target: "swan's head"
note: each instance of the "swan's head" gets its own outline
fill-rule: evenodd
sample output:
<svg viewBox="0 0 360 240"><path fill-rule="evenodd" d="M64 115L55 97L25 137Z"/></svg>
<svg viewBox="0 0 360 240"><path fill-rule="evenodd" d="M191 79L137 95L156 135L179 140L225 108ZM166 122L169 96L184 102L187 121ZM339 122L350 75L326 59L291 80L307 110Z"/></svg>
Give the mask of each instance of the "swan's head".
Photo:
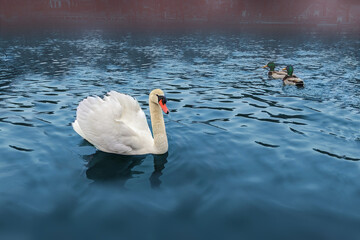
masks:
<svg viewBox="0 0 360 240"><path fill-rule="evenodd" d="M166 105L167 100L165 96L163 91L160 89L155 89L150 93L149 100L154 103L159 105L162 109L164 113L168 114L169 112L169 111Z"/></svg>

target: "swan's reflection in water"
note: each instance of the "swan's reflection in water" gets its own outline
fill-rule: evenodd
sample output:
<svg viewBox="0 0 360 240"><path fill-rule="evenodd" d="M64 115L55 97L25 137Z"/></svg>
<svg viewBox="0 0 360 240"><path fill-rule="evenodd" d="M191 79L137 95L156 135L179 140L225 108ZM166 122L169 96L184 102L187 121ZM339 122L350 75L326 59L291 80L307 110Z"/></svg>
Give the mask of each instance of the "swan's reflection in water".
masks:
<svg viewBox="0 0 360 240"><path fill-rule="evenodd" d="M112 182L116 181L120 186L124 187L127 180L132 178L140 174L144 174L144 172L140 171L133 170L134 167L140 165L148 155L134 156L129 156L106 153L101 151L97 151L93 154L89 155L84 155L83 158L88 162L87 165L86 175L89 179L100 182ZM168 153L160 155L153 155L154 160L154 169L149 179L150 181L150 187L155 188L160 187L161 183L160 177L167 161Z"/></svg>
<svg viewBox="0 0 360 240"><path fill-rule="evenodd" d="M162 171L165 167L166 162L167 164L168 151L167 153L160 155L153 155L154 161L154 170L151 175L149 180L152 188L156 188L160 186L162 182L161 183L160 176L162 175Z"/></svg>

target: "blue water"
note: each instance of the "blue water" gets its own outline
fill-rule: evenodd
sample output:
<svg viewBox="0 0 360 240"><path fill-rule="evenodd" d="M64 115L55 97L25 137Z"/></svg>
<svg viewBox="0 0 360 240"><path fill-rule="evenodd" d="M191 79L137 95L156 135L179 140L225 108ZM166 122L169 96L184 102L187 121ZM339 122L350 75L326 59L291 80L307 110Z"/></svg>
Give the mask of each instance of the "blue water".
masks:
<svg viewBox="0 0 360 240"><path fill-rule="evenodd" d="M325 36L315 33L305 33L291 36L248 33L194 33L170 35L165 34L111 33L100 31L80 31L76 33L13 34L0 36L0 239L213 239L360 239L360 70L359 37L345 34ZM75 118L77 103L89 95L104 95L109 89L135 96L148 117L148 93L155 88L162 88L167 95L170 114L164 117L169 140L169 151L167 155L127 157L99 152L74 132L71 125ZM283 86L281 80L271 80L261 67L272 59L281 67L293 63L297 75L305 81L305 87Z"/></svg>

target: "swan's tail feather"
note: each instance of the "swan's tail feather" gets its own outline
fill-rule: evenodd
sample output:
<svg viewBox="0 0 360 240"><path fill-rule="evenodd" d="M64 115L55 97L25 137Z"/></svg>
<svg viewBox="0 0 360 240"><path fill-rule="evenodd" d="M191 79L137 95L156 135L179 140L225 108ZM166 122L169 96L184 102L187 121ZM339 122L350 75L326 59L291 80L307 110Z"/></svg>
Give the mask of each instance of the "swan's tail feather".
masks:
<svg viewBox="0 0 360 240"><path fill-rule="evenodd" d="M79 125L77 120L75 120L72 124L72 126L76 133L78 133L82 138L86 139L86 137L82 130L81 129Z"/></svg>

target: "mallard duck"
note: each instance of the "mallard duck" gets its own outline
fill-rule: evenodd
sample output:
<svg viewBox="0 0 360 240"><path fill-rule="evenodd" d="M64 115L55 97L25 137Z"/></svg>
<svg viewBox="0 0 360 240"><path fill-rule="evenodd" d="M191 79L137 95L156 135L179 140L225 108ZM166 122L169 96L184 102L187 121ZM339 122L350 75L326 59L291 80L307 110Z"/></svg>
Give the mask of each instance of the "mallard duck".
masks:
<svg viewBox="0 0 360 240"><path fill-rule="evenodd" d="M275 71L275 64L274 62L270 62L266 65L262 67L264 68L268 68L267 67L271 70L268 73L268 75L275 79L283 79L286 75L288 73L281 71Z"/></svg>
<svg viewBox="0 0 360 240"><path fill-rule="evenodd" d="M299 78L295 75L293 73L294 69L292 65L288 65L285 69L284 67L283 70L287 70L287 74L283 79L284 86L285 85L293 85L301 87L305 86L303 80Z"/></svg>

